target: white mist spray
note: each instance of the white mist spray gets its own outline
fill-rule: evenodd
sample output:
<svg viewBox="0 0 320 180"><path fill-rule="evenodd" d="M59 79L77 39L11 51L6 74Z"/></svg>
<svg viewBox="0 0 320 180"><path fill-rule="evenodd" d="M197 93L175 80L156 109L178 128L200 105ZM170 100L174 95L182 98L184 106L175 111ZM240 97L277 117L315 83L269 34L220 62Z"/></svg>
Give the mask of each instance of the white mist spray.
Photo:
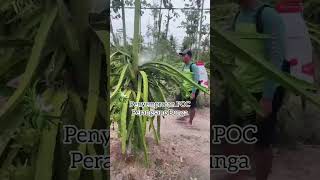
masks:
<svg viewBox="0 0 320 180"><path fill-rule="evenodd" d="M144 51L139 54L139 58L138 65L141 66L152 61L156 59L156 57L155 52L154 52L150 50L146 51Z"/></svg>

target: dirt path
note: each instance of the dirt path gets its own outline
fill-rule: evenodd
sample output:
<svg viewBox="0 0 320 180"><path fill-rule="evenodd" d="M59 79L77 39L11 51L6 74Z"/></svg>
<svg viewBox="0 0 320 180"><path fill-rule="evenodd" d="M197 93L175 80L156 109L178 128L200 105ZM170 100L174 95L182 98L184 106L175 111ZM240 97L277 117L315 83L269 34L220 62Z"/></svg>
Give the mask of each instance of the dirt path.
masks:
<svg viewBox="0 0 320 180"><path fill-rule="evenodd" d="M275 153L273 170L271 175L269 179L272 180L316 180L320 178L320 146L301 145L296 149L280 149Z"/></svg>
<svg viewBox="0 0 320 180"><path fill-rule="evenodd" d="M187 128L183 122L176 120L176 117L166 117L161 124L161 141L159 145L155 144L155 142L152 133L148 133L148 140L150 161L151 163L149 168L145 168L142 161L143 157L127 158L123 157L120 153L120 144L116 137L116 132L111 130L111 155L112 171L111 175L112 179L122 180L137 179L149 180L160 179L166 180L173 179L189 180L193 179L202 180L206 180L210 179L209 161L210 149L209 139L210 137L210 112L208 107L203 109L199 109L194 120L194 128Z"/></svg>
<svg viewBox="0 0 320 180"><path fill-rule="evenodd" d="M165 140L174 144L177 148L178 155L185 159L185 166L182 170L185 179L190 179L190 177L198 179L208 179L210 171L209 167L210 145L210 111L209 108L199 109L193 123L194 128L186 128L184 122L177 121L173 118L167 119L163 122L162 127L162 133Z"/></svg>
<svg viewBox="0 0 320 180"><path fill-rule="evenodd" d="M272 171L270 175L268 180L318 180L320 176L320 164L319 166L320 158L320 145L300 145L295 148L297 149L279 148L274 148L274 158ZM216 180L224 180L225 173L221 172L213 171L212 170L211 179ZM252 176L247 178L246 180L255 180L253 173Z"/></svg>
<svg viewBox="0 0 320 180"><path fill-rule="evenodd" d="M135 158L129 158L125 159L120 153L120 145L115 135L115 130L111 134L111 160L113 168L111 175L112 179L121 180L173 180L177 179L190 180L194 179L201 180L209 180L209 156L210 152L209 145L210 127L209 112L209 108L198 110L194 123L194 129L186 128L184 123L178 121L173 117L168 117L162 121L161 128L161 141L159 145L156 145L152 134L148 134L149 154L151 163L150 168L145 168L142 161L143 156ZM274 148L274 164L269 180L317 180L320 176L320 145L299 145L294 148ZM210 179L221 180L224 173L214 171ZM247 180L255 180L253 176Z"/></svg>

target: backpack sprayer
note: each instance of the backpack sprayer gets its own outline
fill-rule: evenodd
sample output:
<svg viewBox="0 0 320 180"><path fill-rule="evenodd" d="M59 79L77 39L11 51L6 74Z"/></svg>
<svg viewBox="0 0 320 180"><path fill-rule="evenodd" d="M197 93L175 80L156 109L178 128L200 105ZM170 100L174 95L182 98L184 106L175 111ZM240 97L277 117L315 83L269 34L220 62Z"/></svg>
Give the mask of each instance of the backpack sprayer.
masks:
<svg viewBox="0 0 320 180"><path fill-rule="evenodd" d="M196 62L197 68L198 66L199 79L200 85L201 85L206 88L208 88L208 75L207 71L205 67L205 63L201 60L199 60Z"/></svg>
<svg viewBox="0 0 320 180"><path fill-rule="evenodd" d="M289 62L290 66L291 75L297 78L308 82L313 84L315 77L315 66L312 60L312 45L309 34L307 26L303 18L303 5L302 0L283 0L276 5L276 9L279 13L282 18L285 25L286 31L286 40L285 44L286 46L286 50L285 59Z"/></svg>

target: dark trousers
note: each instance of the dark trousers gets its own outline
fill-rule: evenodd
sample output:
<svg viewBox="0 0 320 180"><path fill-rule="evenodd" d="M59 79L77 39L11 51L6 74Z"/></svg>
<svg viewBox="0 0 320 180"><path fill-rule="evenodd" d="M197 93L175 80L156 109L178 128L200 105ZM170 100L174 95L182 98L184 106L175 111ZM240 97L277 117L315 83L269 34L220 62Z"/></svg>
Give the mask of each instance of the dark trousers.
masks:
<svg viewBox="0 0 320 180"><path fill-rule="evenodd" d="M230 116L229 101L227 97L221 102L219 106L213 107L214 109L213 125L220 125L229 126L233 124L236 124L240 126L250 125L248 124L256 125L258 128L258 132L254 136L258 139L257 146L262 147L268 147L275 142L276 138L275 136L276 132L277 119L277 115L282 104L285 91L283 87L278 87L275 92L272 102L272 112L269 116L264 119L257 120L255 112L250 113L244 118L236 118L235 122L232 121ZM253 95L257 101L260 101L262 97L262 93L255 93L251 95Z"/></svg>

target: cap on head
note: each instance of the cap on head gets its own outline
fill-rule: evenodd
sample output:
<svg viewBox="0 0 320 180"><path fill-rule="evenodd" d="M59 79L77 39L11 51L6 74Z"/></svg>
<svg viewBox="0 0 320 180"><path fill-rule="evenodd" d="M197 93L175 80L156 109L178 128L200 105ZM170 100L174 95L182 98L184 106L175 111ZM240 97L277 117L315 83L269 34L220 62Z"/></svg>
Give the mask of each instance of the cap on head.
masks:
<svg viewBox="0 0 320 180"><path fill-rule="evenodd" d="M183 56L187 54L191 57L192 57L192 53L190 49L185 49L184 51L179 53L182 57Z"/></svg>

